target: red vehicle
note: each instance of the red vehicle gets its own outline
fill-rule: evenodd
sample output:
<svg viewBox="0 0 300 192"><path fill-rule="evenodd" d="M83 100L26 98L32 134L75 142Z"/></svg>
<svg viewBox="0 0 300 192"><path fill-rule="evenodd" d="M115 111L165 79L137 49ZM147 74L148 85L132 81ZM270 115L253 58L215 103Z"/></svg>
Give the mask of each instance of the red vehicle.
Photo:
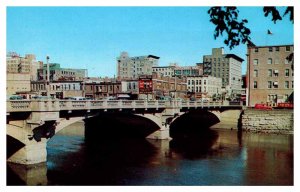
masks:
<svg viewBox="0 0 300 192"><path fill-rule="evenodd" d="M278 103L277 108L284 108L293 109L293 103Z"/></svg>
<svg viewBox="0 0 300 192"><path fill-rule="evenodd" d="M270 110L272 110L272 107L265 104L255 104L255 107L253 108L257 109Z"/></svg>

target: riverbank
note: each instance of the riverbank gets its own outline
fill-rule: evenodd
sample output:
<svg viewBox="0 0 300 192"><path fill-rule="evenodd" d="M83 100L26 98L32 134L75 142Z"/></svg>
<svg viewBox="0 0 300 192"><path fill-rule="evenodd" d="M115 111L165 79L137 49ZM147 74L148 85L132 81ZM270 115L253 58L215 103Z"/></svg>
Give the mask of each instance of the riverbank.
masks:
<svg viewBox="0 0 300 192"><path fill-rule="evenodd" d="M257 132L268 133L289 134L293 134L294 130L294 111L290 109L281 109L265 110L253 109L249 108L244 110L240 120L242 130L244 131Z"/></svg>

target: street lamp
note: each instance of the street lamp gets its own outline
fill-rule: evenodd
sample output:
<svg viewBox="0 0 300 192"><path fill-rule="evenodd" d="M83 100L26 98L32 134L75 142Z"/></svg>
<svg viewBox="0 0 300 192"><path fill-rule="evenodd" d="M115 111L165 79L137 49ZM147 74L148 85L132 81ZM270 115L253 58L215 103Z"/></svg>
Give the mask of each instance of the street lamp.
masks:
<svg viewBox="0 0 300 192"><path fill-rule="evenodd" d="M47 62L47 83L46 81L47 85L46 88L47 86L46 92L47 90L47 96L50 96L50 75L49 64L49 60L50 58L47 54L46 58Z"/></svg>

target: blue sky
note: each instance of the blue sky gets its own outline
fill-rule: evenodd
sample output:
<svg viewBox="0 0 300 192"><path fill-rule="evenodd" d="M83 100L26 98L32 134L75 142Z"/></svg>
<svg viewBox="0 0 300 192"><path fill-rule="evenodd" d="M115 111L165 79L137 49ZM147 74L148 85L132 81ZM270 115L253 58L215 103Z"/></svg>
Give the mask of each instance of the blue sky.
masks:
<svg viewBox="0 0 300 192"><path fill-rule="evenodd" d="M113 77L116 73L116 59L122 51L127 51L130 56L155 55L160 57L159 65L164 66L172 62L176 62L183 66L194 65L198 62L202 62L203 55L211 54L211 49L217 47L225 47L225 53L233 53L246 60L246 45L241 45L231 50L223 44L223 38L213 39L214 26L209 22L208 7L7 7L7 41L6 50L16 52L22 55L29 53L35 54L38 60L46 61L46 55L50 55L50 62L60 63L63 68L87 68L90 76L108 76ZM240 18L247 18L249 22L247 26L252 30L251 38L256 45L278 45L294 43L294 26L286 17L275 25L270 19L263 16L262 7L238 7L240 11ZM242 72L245 73L246 61L243 61ZM268 29L274 32L272 36L266 34Z"/></svg>

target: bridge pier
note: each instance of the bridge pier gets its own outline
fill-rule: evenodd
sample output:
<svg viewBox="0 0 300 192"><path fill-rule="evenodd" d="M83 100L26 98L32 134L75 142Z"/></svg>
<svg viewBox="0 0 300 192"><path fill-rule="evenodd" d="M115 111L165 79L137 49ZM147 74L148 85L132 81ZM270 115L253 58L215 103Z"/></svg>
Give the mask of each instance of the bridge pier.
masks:
<svg viewBox="0 0 300 192"><path fill-rule="evenodd" d="M20 164L30 165L31 164L35 164L48 161L47 160L47 152L46 148L47 144L47 139L43 139L39 142L33 141L26 142L25 146L19 150L10 157L9 157L7 161L10 162Z"/></svg>
<svg viewBox="0 0 300 192"><path fill-rule="evenodd" d="M11 121L7 125L7 135L8 135L23 144L24 146L16 151L16 152L6 159L8 162L27 165L40 163L47 161L47 152L46 148L48 139L52 137L55 133L56 120L45 121L33 122L31 118L31 120L27 120Z"/></svg>
<svg viewBox="0 0 300 192"><path fill-rule="evenodd" d="M167 108L161 113L151 114L147 114L139 115L151 120L157 124L160 128L160 129L151 134L147 136L148 139L152 139L161 140L170 139L170 132L169 134L170 125L174 120L182 114L183 114L180 110L179 108L171 107L172 108Z"/></svg>

